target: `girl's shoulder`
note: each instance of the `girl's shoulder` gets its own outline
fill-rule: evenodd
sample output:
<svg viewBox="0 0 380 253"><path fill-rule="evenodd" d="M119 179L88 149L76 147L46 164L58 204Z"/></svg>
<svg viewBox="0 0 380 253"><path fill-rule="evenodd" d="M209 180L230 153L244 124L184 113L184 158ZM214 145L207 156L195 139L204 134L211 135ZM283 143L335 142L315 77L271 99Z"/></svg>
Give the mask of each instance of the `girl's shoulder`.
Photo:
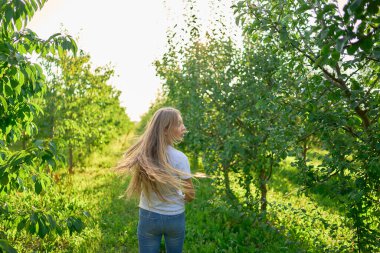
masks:
<svg viewBox="0 0 380 253"><path fill-rule="evenodd" d="M175 160L188 160L187 156L182 152L178 150L172 146L169 145L167 149L168 156L172 159Z"/></svg>
<svg viewBox="0 0 380 253"><path fill-rule="evenodd" d="M167 152L169 163L175 168L188 174L191 174L189 161L186 155L182 152L178 150L171 146L168 146ZM190 177L189 176L181 176L182 179L186 179Z"/></svg>

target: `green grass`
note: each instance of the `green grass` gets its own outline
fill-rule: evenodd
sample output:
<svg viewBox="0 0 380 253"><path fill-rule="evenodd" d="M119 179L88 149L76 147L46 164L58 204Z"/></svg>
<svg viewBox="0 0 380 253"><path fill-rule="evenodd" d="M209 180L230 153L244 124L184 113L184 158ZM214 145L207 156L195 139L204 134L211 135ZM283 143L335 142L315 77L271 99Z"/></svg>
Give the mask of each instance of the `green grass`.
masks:
<svg viewBox="0 0 380 253"><path fill-rule="evenodd" d="M299 245L301 251L314 252L354 252L352 243L354 234L350 221L345 216L342 210L343 206L334 200L330 199L328 193L334 185L328 184L312 190L306 191L301 191L299 173L297 173L297 169L291 166L292 158L287 158L281 165L280 169L274 172L271 179L268 183L268 191L267 196L268 206L267 211L270 222L282 233L296 241ZM234 191L240 200L244 201L244 190L238 185L238 175L231 173L232 185ZM250 191L255 192L256 188L252 186Z"/></svg>
<svg viewBox="0 0 380 253"><path fill-rule="evenodd" d="M299 245L288 237L283 235L270 225L256 221L254 216L247 216L233 208L215 195L216 190L212 185L212 179L200 179L195 183L197 191L197 199L188 205L186 210L187 230L184 252L280 252L300 252ZM108 170L96 168L87 168L79 171L74 175L71 182L73 185L71 194L87 207L93 217L93 224L86 229L83 233L73 236L67 251L82 252L137 252L137 240L136 231L138 219L137 200L127 200L119 198L127 184L128 179L117 176Z"/></svg>
<svg viewBox="0 0 380 253"><path fill-rule="evenodd" d="M268 199L271 203L268 208L268 212L273 213L275 217L276 225L283 227L283 230L289 232L300 241L306 244L309 252L352 252L351 244L353 233L349 220L340 212L337 202L333 207L333 201L326 197L322 199L318 196L319 201L315 198L314 194L305 195L305 193L296 191L297 186L286 180L283 180L282 184L287 184L289 189L293 189L288 192L276 191L275 183L276 185L276 175L268 193ZM291 172L291 166L286 169Z"/></svg>
<svg viewBox="0 0 380 253"><path fill-rule="evenodd" d="M270 202L268 220L263 220L254 213L247 213L228 201L219 196L211 178L203 178L195 181L197 196L195 200L186 206L186 238L184 248L184 253L222 252L352 252L349 244L352 232L346 224L344 217L329 199L323 197L319 200L303 194L296 194L299 186L294 178L294 170L288 161L283 164L282 169L274 174L269 186L268 198ZM40 239L26 234L19 234L14 231L9 233L15 246L22 252L124 252L133 253L138 251L137 235L138 209L136 199L128 200L120 197L128 185L128 177L116 175L112 170L130 143L128 137L124 136L110 144L107 148L94 153L84 161L85 167L75 169L75 174L69 175L63 171L59 174L60 180L55 188L38 197L27 196L35 201L44 201L58 209L66 209L67 213L89 211L91 218L84 218L87 227L80 233L75 233L71 236L67 233L60 237L49 236L44 239ZM28 200L26 196L12 196L12 201L17 202ZM242 194L236 182L234 186L236 192Z"/></svg>

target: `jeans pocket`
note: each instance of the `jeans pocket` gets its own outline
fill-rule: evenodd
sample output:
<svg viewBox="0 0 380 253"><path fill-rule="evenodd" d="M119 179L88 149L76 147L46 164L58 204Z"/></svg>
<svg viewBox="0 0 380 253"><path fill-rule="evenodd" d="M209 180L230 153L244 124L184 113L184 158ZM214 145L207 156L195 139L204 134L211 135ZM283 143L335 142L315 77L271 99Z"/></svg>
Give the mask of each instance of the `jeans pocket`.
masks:
<svg viewBox="0 0 380 253"><path fill-rule="evenodd" d="M159 234L162 230L162 221L156 217L149 217L140 216L139 219L137 232L139 236L140 235L147 237Z"/></svg>
<svg viewBox="0 0 380 253"><path fill-rule="evenodd" d="M140 208L139 213L139 217L142 218L150 220L157 220L161 219L161 215L157 213L153 212Z"/></svg>
<svg viewBox="0 0 380 253"><path fill-rule="evenodd" d="M166 216L165 223L164 222L165 229L168 234L175 235L183 235L185 231L185 215L183 212L182 214Z"/></svg>

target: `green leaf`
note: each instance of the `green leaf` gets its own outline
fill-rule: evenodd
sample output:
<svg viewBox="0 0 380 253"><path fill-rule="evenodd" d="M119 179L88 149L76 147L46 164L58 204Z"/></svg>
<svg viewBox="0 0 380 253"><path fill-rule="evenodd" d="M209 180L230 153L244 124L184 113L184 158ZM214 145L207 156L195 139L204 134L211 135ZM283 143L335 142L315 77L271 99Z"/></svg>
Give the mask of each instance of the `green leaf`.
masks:
<svg viewBox="0 0 380 253"><path fill-rule="evenodd" d="M49 214L48 213L47 218L51 228L54 229L57 227L57 224L54 218Z"/></svg>
<svg viewBox="0 0 380 253"><path fill-rule="evenodd" d="M366 37L368 38L365 38L359 41L359 43L358 43L360 48L367 53L369 53L373 45L373 43L370 37Z"/></svg>
<svg viewBox="0 0 380 253"><path fill-rule="evenodd" d="M22 27L22 21L20 18L16 20L16 27L18 31L20 31Z"/></svg>
<svg viewBox="0 0 380 253"><path fill-rule="evenodd" d="M337 9L337 6L334 4L327 4L323 9L323 13L325 13L333 11Z"/></svg>
<svg viewBox="0 0 380 253"><path fill-rule="evenodd" d="M313 8L309 5L305 3L303 3L300 8L299 7L296 11L297 14L301 14L310 9L311 9Z"/></svg>
<svg viewBox="0 0 380 253"><path fill-rule="evenodd" d="M55 50L55 47L54 46L50 46L50 51L54 56L56 52Z"/></svg>
<svg viewBox="0 0 380 253"><path fill-rule="evenodd" d="M72 46L72 45L69 41L65 40L65 42L64 40L62 44L61 44L63 49L66 51L66 50L70 50Z"/></svg>
<svg viewBox="0 0 380 253"><path fill-rule="evenodd" d="M63 50L62 46L58 46L58 56L61 58L63 58L64 54L64 50Z"/></svg>
<svg viewBox="0 0 380 253"><path fill-rule="evenodd" d="M23 218L25 219L23 219L18 223L17 227L17 231L20 231L25 228L27 221L27 219Z"/></svg>
<svg viewBox="0 0 380 253"><path fill-rule="evenodd" d="M74 217L74 221L73 224L75 228L75 229L77 232L81 232L84 228L85 226L81 219L75 218Z"/></svg>
<svg viewBox="0 0 380 253"><path fill-rule="evenodd" d="M36 3L36 0L32 0L30 1L32 6L35 12L36 11L38 10L38 7Z"/></svg>
<svg viewBox="0 0 380 253"><path fill-rule="evenodd" d="M285 25L283 25L280 31L280 37L281 41L285 42L288 38L288 33Z"/></svg>
<svg viewBox="0 0 380 253"><path fill-rule="evenodd" d="M330 45L327 45L323 46L320 52L320 54L323 58L327 58L330 53Z"/></svg>
<svg viewBox="0 0 380 253"><path fill-rule="evenodd" d="M52 141L50 141L49 144L49 148L52 153L56 153L57 152L57 148L55 143Z"/></svg>
<svg viewBox="0 0 380 253"><path fill-rule="evenodd" d="M4 112L7 112L8 110L8 105L5 99L1 94L0 97L0 101L2 105L3 109L4 107Z"/></svg>
<svg viewBox="0 0 380 253"><path fill-rule="evenodd" d="M84 211L83 214L87 217L91 217L91 215L88 211Z"/></svg>
<svg viewBox="0 0 380 253"><path fill-rule="evenodd" d="M31 126L30 124L27 124L25 128L25 133L27 136L31 136L32 131Z"/></svg>
<svg viewBox="0 0 380 253"><path fill-rule="evenodd" d="M339 61L340 57L340 53L338 51L334 50L331 55L331 56L334 61L335 62Z"/></svg>
<svg viewBox="0 0 380 253"><path fill-rule="evenodd" d="M329 32L329 28L325 28L327 29L322 30L319 35L320 39L322 39L322 40L326 38Z"/></svg>
<svg viewBox="0 0 380 253"><path fill-rule="evenodd" d="M361 4L362 0L356 0L354 1L353 1L351 5L349 7L349 11L353 13L356 12L356 11L359 7Z"/></svg>
<svg viewBox="0 0 380 253"><path fill-rule="evenodd" d="M11 246L8 242L8 241L4 239L0 239L0 249L1 249L7 253L17 253L16 249Z"/></svg>
<svg viewBox="0 0 380 253"><path fill-rule="evenodd" d="M337 40L336 47L336 48L338 52L342 52L347 42L348 41L346 37L344 37L342 38Z"/></svg>
<svg viewBox="0 0 380 253"><path fill-rule="evenodd" d="M45 1L47 0L42 1L40 0L36 0L38 4L39 9L42 9L43 6Z"/></svg>
<svg viewBox="0 0 380 253"><path fill-rule="evenodd" d="M10 6L6 6L8 7L5 11L5 15L6 25L10 23L14 14L13 12L13 8Z"/></svg>
<svg viewBox="0 0 380 253"><path fill-rule="evenodd" d="M78 48L75 40L70 36L69 38L72 44L71 47L73 51L74 55L76 55L78 50Z"/></svg>
<svg viewBox="0 0 380 253"><path fill-rule="evenodd" d="M42 140L35 140L34 142L34 146L35 146L41 150L44 148L44 141Z"/></svg>
<svg viewBox="0 0 380 253"><path fill-rule="evenodd" d="M373 54L375 58L380 59L380 48L376 48L373 50Z"/></svg>
<svg viewBox="0 0 380 253"><path fill-rule="evenodd" d="M43 238L48 234L49 230L45 223L44 218L43 220L43 216L38 219L38 236L41 238Z"/></svg>
<svg viewBox="0 0 380 253"><path fill-rule="evenodd" d="M362 119L359 117L355 115L354 116L350 118L348 122L349 122L351 126L360 126L362 123Z"/></svg>
<svg viewBox="0 0 380 253"><path fill-rule="evenodd" d="M48 42L56 37L60 36L62 34L60 33L56 33L52 35L46 40L45 44L47 42Z"/></svg>
<svg viewBox="0 0 380 253"><path fill-rule="evenodd" d="M36 64L33 65L35 70L38 75L43 75L43 71L40 65Z"/></svg>
<svg viewBox="0 0 380 253"><path fill-rule="evenodd" d="M9 183L9 179L8 174L7 172L3 172L1 175L0 180L0 184L3 185L7 185Z"/></svg>
<svg viewBox="0 0 380 253"><path fill-rule="evenodd" d="M50 159L47 159L48 164L53 168L56 168L56 163L54 159L48 158Z"/></svg>
<svg viewBox="0 0 380 253"><path fill-rule="evenodd" d="M354 55L358 48L359 48L359 44L357 43L353 44L352 44L347 47L347 53L350 55Z"/></svg>
<svg viewBox="0 0 380 253"><path fill-rule="evenodd" d="M36 226L38 218L37 214L34 212L33 212L30 217L30 222L28 228L29 233L34 234L35 234L36 230Z"/></svg>
<svg viewBox="0 0 380 253"><path fill-rule="evenodd" d="M35 192L36 194L40 194L42 190L43 189L41 184L39 180L37 179L35 182Z"/></svg>
<svg viewBox="0 0 380 253"><path fill-rule="evenodd" d="M263 109L261 108L265 105L264 101L260 100L255 104L255 108L258 110Z"/></svg>
<svg viewBox="0 0 380 253"><path fill-rule="evenodd" d="M21 190L22 192L24 190L24 186L23 181L20 177L17 177L17 182L19 186L19 187Z"/></svg>

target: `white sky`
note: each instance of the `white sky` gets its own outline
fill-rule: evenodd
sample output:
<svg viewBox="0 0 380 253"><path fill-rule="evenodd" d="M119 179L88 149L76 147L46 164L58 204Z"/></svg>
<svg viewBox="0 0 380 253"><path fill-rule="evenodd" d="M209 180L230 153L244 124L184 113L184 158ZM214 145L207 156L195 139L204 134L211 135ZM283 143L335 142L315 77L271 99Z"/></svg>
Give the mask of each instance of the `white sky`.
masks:
<svg viewBox="0 0 380 253"><path fill-rule="evenodd" d="M41 10L35 14L28 26L41 37L45 39L56 32L60 32L62 26L74 37L79 36L78 47L91 55L93 67L101 66L111 63L115 68L115 76L109 83L121 91L121 102L127 109L127 113L131 119L137 121L144 112L146 112L158 93L162 82L159 78L155 76L154 60L160 59L165 50L166 44L166 32L168 27L172 27L176 23L183 23L184 6L186 1L180 0L110 0L106 1L96 0L49 0ZM209 2L216 2L209 0L198 0L198 6L203 24L211 17Z"/></svg>

